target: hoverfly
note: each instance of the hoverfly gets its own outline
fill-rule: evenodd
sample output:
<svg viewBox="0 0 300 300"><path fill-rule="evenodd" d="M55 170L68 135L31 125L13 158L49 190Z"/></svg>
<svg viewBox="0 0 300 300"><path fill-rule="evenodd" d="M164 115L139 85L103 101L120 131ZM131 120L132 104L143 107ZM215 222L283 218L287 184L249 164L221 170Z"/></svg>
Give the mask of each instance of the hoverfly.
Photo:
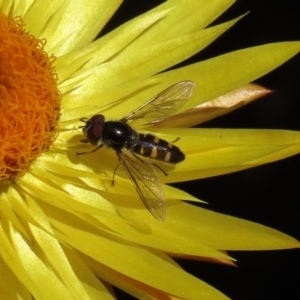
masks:
<svg viewBox="0 0 300 300"><path fill-rule="evenodd" d="M88 142L98 147L89 152L81 152L76 155L86 154L94 152L105 145L115 151L119 161L124 168L128 176L131 180L140 198L146 207L156 219L163 221L166 216L165 199L163 191L155 170L154 165L158 168L166 175L167 175L158 165L146 161L141 158L142 156L162 161L171 164L176 164L184 160L185 156L179 148L171 143L150 134L142 134L138 133L127 124L129 120L141 118L152 119L154 123L162 120L174 114L191 96L194 89L195 83L191 81L181 81L164 90L159 94L128 114L118 121L105 121L105 117L101 114L95 115L90 118L83 118L79 119L86 124L81 127L86 138L82 142Z"/></svg>

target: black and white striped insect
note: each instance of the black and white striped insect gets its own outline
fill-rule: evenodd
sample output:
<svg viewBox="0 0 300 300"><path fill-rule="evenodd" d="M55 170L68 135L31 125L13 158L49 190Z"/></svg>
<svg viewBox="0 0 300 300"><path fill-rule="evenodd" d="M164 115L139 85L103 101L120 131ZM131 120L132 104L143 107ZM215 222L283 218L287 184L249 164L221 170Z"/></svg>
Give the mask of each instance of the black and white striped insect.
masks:
<svg viewBox="0 0 300 300"><path fill-rule="evenodd" d="M104 146L113 149L116 153L119 161L124 168L128 176L131 180L140 198L146 207L156 219L163 221L166 216L165 197L155 170L154 165L166 174L161 168L154 163L143 160L142 156L170 164L177 164L185 159L185 155L178 147L171 143L150 134L144 134L136 132L127 122L134 119L144 118L150 120L154 123L160 121L169 117L176 113L186 100L190 98L194 89L195 83L191 81L181 81L166 89L159 94L125 116L121 120L115 121L105 121L105 117L101 114L92 116L91 118L83 118L79 119L86 124L81 127L86 138L81 142L88 142L98 147L89 152L81 152L76 155L86 154L94 152Z"/></svg>

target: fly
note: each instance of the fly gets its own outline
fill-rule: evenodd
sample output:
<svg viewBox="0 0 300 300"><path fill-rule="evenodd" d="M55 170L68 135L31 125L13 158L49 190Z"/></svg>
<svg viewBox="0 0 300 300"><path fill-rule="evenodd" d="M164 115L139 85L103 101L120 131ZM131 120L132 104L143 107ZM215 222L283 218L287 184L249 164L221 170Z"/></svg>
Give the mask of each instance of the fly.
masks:
<svg viewBox="0 0 300 300"><path fill-rule="evenodd" d="M157 219L161 221L165 220L166 214L165 197L159 180L154 167L155 165L166 174L161 168L154 163L150 163L142 159L142 156L165 162L169 164L177 164L185 159L184 153L175 145L150 134L142 134L137 132L127 124L129 120L144 118L152 120L152 123L158 122L171 116L190 98L194 89L195 83L191 81L181 81L164 90L159 94L128 114L118 121L105 121L105 117L101 114L95 115L90 118L83 118L79 119L86 124L81 127L86 138L83 142L88 142L98 147L89 152L81 152L76 155L92 153L105 146L115 151L119 161L124 168L128 176L131 180L141 200L152 215ZM126 153L130 152L130 156Z"/></svg>

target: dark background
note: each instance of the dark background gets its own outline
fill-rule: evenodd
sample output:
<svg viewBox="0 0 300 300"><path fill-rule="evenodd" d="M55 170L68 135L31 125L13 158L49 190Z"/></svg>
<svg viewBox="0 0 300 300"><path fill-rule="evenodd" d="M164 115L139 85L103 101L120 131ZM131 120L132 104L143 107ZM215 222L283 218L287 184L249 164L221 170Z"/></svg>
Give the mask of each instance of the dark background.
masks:
<svg viewBox="0 0 300 300"><path fill-rule="evenodd" d="M299 219L300 207L299 173L300 167L300 154L293 157L274 163L233 174L178 184L177 186L199 198L209 202L208 208L215 211L260 223L284 232L300 240L300 223ZM215 287L231 298L244 300L257 299L300 299L300 250L286 250L280 251L245 252L230 252L230 256L237 258L238 268L224 266L193 261L178 260L185 270ZM199 61L238 49L279 41L300 40L300 5L299 0L260 0L255 1L247 0L238 0L232 7L213 23L216 24L229 20L250 11L250 13L203 51L180 65L188 64ZM276 91L276 92L258 101L225 116L203 124L199 127L230 128L259 128L300 130L300 55L298 55L274 71L256 81L259 84ZM108 32L119 25L163 2L155 0L148 1L134 0L126 0L102 33ZM121 291L115 290L119 299L134 299Z"/></svg>

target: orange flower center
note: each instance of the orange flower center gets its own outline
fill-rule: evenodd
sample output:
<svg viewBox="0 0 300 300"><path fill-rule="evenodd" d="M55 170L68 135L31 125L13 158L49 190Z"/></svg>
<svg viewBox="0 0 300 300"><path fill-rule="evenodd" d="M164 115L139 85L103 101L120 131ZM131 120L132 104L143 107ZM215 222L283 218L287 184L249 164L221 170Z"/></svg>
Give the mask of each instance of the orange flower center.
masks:
<svg viewBox="0 0 300 300"><path fill-rule="evenodd" d="M38 39L31 35L25 33L25 25L20 17L10 19L0 12L0 182L7 180L12 180L24 174L31 161L51 146L57 135L58 131L60 96L57 86L57 76L53 69L52 64L54 60L53 56L49 56L44 50L45 40Z"/></svg>

